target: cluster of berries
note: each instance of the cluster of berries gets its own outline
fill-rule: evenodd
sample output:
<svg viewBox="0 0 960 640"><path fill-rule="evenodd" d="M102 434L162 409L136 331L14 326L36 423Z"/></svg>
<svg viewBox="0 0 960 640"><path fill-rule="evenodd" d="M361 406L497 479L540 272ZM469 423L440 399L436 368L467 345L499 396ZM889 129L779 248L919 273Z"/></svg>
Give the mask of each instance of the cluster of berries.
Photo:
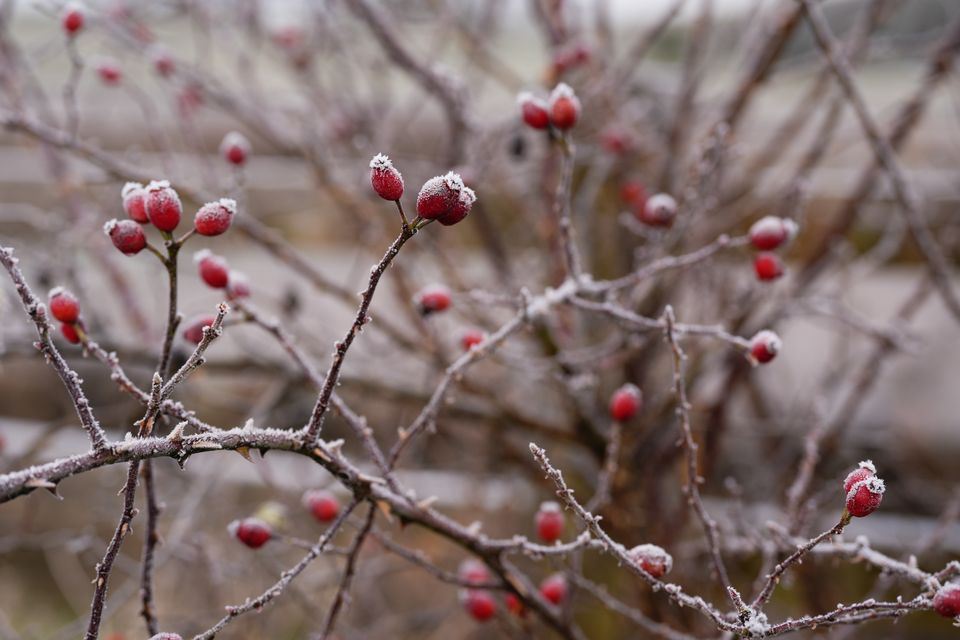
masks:
<svg viewBox="0 0 960 640"><path fill-rule="evenodd" d="M774 251L789 244L798 233L798 225L793 220L770 216L766 216L757 221L750 227L749 234L750 242L759 252L754 259L754 267L757 278L761 281L770 281L780 278L785 272L783 261Z"/></svg>
<svg viewBox="0 0 960 640"><path fill-rule="evenodd" d="M560 132L564 132L575 126L581 115L581 104L572 88L564 83L559 83L552 91L546 100L535 96L528 92L521 93L518 97L522 119L531 128L539 130L554 130Z"/></svg>
<svg viewBox="0 0 960 640"><path fill-rule="evenodd" d="M419 220L413 222L415 227L417 222L435 220L445 226L451 226L461 221L467 216L476 200L475 191L465 185L460 175L451 171L444 175L431 178L424 183L417 196L416 207ZM399 203L404 191L404 183L402 175L394 166L388 156L378 153L370 162L370 178L373 189L383 199Z"/></svg>

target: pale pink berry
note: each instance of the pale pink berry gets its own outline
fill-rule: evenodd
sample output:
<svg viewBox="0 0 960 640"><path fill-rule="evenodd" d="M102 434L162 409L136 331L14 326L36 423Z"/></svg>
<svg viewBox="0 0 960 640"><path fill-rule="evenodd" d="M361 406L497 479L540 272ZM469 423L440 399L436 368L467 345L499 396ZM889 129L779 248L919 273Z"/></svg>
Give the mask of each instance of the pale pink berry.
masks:
<svg viewBox="0 0 960 640"><path fill-rule="evenodd" d="M672 569L673 561L672 556L659 546L651 544L644 544L632 548L628 553L629 557L633 560L635 564L653 577L659 579Z"/></svg>
<svg viewBox="0 0 960 640"><path fill-rule="evenodd" d="M546 578L540 585L539 589L544 598L555 605L561 604L566 598L568 594L567 578L562 573L556 573Z"/></svg>
<svg viewBox="0 0 960 640"><path fill-rule="evenodd" d="M146 246L147 240L142 226L133 220L119 220L113 219L104 224L103 231L108 235L114 246L123 253L127 255L134 255L143 250Z"/></svg>
<svg viewBox="0 0 960 640"><path fill-rule="evenodd" d="M398 201L404 193L404 182L401 174L393 165L389 157L383 154L376 154L369 164L371 171L371 184L374 190L381 198L391 201Z"/></svg>
<svg viewBox="0 0 960 640"><path fill-rule="evenodd" d="M84 26L85 20L85 14L83 8L80 4L71 2L66 5L61 13L61 23L65 33L69 36L73 36L80 32Z"/></svg>
<svg viewBox="0 0 960 640"><path fill-rule="evenodd" d="M147 193L146 202L146 212L151 223L160 230L166 232L171 232L178 226L182 213L182 205L178 194L166 180L151 182L146 188Z"/></svg>
<svg viewBox="0 0 960 640"><path fill-rule="evenodd" d="M621 422L628 421L636 415L642 406L642 392L635 384L627 383L617 389L611 397L609 405L610 416L616 421Z"/></svg>
<svg viewBox="0 0 960 640"><path fill-rule="evenodd" d="M340 509L340 504L336 497L330 492L325 490L309 490L302 496L303 503L310 511L316 520L323 523L327 523L333 521L339 515Z"/></svg>
<svg viewBox="0 0 960 640"><path fill-rule="evenodd" d="M846 497L845 508L850 515L856 517L864 517L874 512L880 506L885 490L884 481L876 476L876 467L868 460L860 463L858 468L850 473L845 479L843 486Z"/></svg>
<svg viewBox="0 0 960 640"><path fill-rule="evenodd" d="M149 220L146 210L146 204L147 192L141 183L129 182L123 186L121 193L122 206L129 218L141 224L148 224Z"/></svg>
<svg viewBox="0 0 960 640"><path fill-rule="evenodd" d="M960 616L960 583L952 582L943 585L936 593L933 599L934 610L940 615L947 618L955 618Z"/></svg>
<svg viewBox="0 0 960 640"><path fill-rule="evenodd" d="M784 265L779 256L773 253L765 252L756 255L754 259L754 270L759 281L773 281L783 276L785 269Z"/></svg>
<svg viewBox="0 0 960 640"><path fill-rule="evenodd" d="M195 216L194 225L198 234L206 236L217 236L227 231L231 225L233 218L237 212L237 204L233 199L222 198L218 201L208 203L201 207Z"/></svg>
<svg viewBox="0 0 960 640"><path fill-rule="evenodd" d="M451 295L449 289L442 285L432 285L426 287L416 294L414 301L421 314L426 315L443 311L450 307L451 301Z"/></svg>
<svg viewBox="0 0 960 640"><path fill-rule="evenodd" d="M765 216L753 224L749 230L749 238L754 247L763 251L770 251L776 249L793 238L796 234L798 227L794 221L772 216Z"/></svg>
<svg viewBox="0 0 960 640"><path fill-rule="evenodd" d="M235 270L230 270L228 279L227 290L227 295L228 299L233 299L250 297L251 291L249 280L243 273Z"/></svg>
<svg viewBox="0 0 960 640"><path fill-rule="evenodd" d="M561 538L565 524L565 518L560 506L557 502L549 501L545 501L540 506L535 516L534 520L538 537L547 544L551 544Z"/></svg>
<svg viewBox="0 0 960 640"><path fill-rule="evenodd" d="M549 100L549 115L552 125L559 130L566 130L572 128L580 118L581 106L579 100L571 87L564 83L560 83L552 90Z"/></svg>
<svg viewBox="0 0 960 640"><path fill-rule="evenodd" d="M540 130L548 128L550 121L547 102L526 91L518 95L518 104L520 105L522 118L525 123L532 128Z"/></svg>
<svg viewBox="0 0 960 640"><path fill-rule="evenodd" d="M251 145L244 135L235 131L231 131L225 135L220 146L220 153L227 162L240 167L246 163L251 152Z"/></svg>
<svg viewBox="0 0 960 640"><path fill-rule="evenodd" d="M766 363L774 359L780 351L782 347L782 342L778 335L772 331L768 330L762 330L755 335L750 341L750 354L758 363Z"/></svg>
<svg viewBox="0 0 960 640"><path fill-rule="evenodd" d="M105 84L112 86L119 84L122 79L122 71L118 63L111 59L103 59L97 63L96 70L97 74Z"/></svg>
<svg viewBox="0 0 960 640"><path fill-rule="evenodd" d="M228 530L230 534L247 546L254 549L260 548L270 540L273 536L272 529L268 523L257 518L250 517L240 520L234 521L228 525Z"/></svg>
<svg viewBox="0 0 960 640"><path fill-rule="evenodd" d="M668 194L660 193L647 198L642 208L637 210L637 216L640 221L649 226L671 228L676 216L678 207L676 200Z"/></svg>
<svg viewBox="0 0 960 640"><path fill-rule="evenodd" d="M74 324L79 320L80 312L79 302L75 296L69 291L61 287L57 287L49 291L48 298L48 306L50 311L54 318L63 323L68 324Z"/></svg>
<svg viewBox="0 0 960 640"><path fill-rule="evenodd" d="M184 326L182 333L183 338L187 341L194 344L198 344L203 340L205 328L212 326L215 321L215 317L208 314L196 316L188 321Z"/></svg>
<svg viewBox="0 0 960 640"><path fill-rule="evenodd" d="M227 288L229 280L229 268L226 260L206 249L194 253L194 261L197 265L199 274L202 280L210 287L216 289L222 289Z"/></svg>

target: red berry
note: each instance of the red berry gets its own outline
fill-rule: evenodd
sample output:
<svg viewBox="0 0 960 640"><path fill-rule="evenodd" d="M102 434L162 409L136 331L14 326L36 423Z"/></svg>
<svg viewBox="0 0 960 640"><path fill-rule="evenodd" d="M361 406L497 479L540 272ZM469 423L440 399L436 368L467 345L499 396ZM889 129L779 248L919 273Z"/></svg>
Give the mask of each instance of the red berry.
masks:
<svg viewBox="0 0 960 640"><path fill-rule="evenodd" d="M82 8L79 4L73 3L69 3L64 8L61 14L61 20L64 31L70 36L77 34L83 27L85 20L85 16Z"/></svg>
<svg viewBox="0 0 960 640"><path fill-rule="evenodd" d="M535 524L538 537L549 545L556 541L562 536L565 524L565 518L560 506L557 502L549 501L545 501L540 506L535 516Z"/></svg>
<svg viewBox="0 0 960 640"><path fill-rule="evenodd" d="M940 588L934 596L933 603L935 611L942 616L949 618L954 618L960 615L960 583L947 583Z"/></svg>
<svg viewBox="0 0 960 640"><path fill-rule="evenodd" d="M249 142L243 134L235 131L231 131L225 135L220 146L220 152L224 159L230 163L237 166L241 166L245 164L251 152L251 147Z"/></svg>
<svg viewBox="0 0 960 640"><path fill-rule="evenodd" d="M767 215L754 223L749 230L750 240L754 247L763 251L774 250L790 240L796 235L798 228L794 221Z"/></svg>
<svg viewBox="0 0 960 640"><path fill-rule="evenodd" d="M650 544L645 544L634 547L627 554L632 558L636 565L655 578L660 578L670 571L672 567L673 561L672 557L662 548L656 545Z"/></svg>
<svg viewBox="0 0 960 640"><path fill-rule="evenodd" d="M647 198L642 208L637 210L637 218L642 222L650 226L668 228L672 226L677 213L677 202L670 194L660 193Z"/></svg>
<svg viewBox="0 0 960 640"><path fill-rule="evenodd" d="M782 342L778 335L772 331L768 330L762 330L753 337L750 342L750 354L758 363L766 363L772 360L780 351L782 347Z"/></svg>
<svg viewBox="0 0 960 640"><path fill-rule="evenodd" d="M621 184L620 196L624 203L632 205L637 213L637 217L642 212L648 198L646 190L642 183L636 180L627 180Z"/></svg>
<svg viewBox="0 0 960 640"><path fill-rule="evenodd" d="M754 260L754 267L758 280L763 281L771 281L780 278L784 273L784 266L782 261L776 254L765 252L757 255Z"/></svg>
<svg viewBox="0 0 960 640"><path fill-rule="evenodd" d="M540 130L548 128L550 119L547 103L543 100L527 92L518 95L518 102L521 108L521 113L523 121L532 128Z"/></svg>
<svg viewBox="0 0 960 640"><path fill-rule="evenodd" d="M629 420L635 416L642 406L642 392L635 384L627 383L622 386L614 392L610 399L609 408L610 414L613 419L619 422L624 422Z"/></svg>
<svg viewBox="0 0 960 640"><path fill-rule="evenodd" d="M558 76L561 75L569 70L588 62L592 54L590 47L583 43L576 43L556 52L553 58L552 65L554 73Z"/></svg>
<svg viewBox="0 0 960 640"><path fill-rule="evenodd" d="M69 342L73 344L78 344L81 342L79 334L74 324L67 324L65 323L60 325L60 331L64 338Z"/></svg>
<svg viewBox="0 0 960 640"><path fill-rule="evenodd" d="M468 330L463 335L461 339L461 343L465 351L468 351L483 342L485 338L485 334L478 330Z"/></svg>
<svg viewBox="0 0 960 640"><path fill-rule="evenodd" d="M171 76L175 69L175 62L169 51L161 47L157 46L152 48L150 53L154 68L159 75L165 78Z"/></svg>
<svg viewBox="0 0 960 640"><path fill-rule="evenodd" d="M843 485L846 496L846 509L849 514L856 517L864 517L872 513L880 506L885 489L883 480L876 476L876 469L872 462L868 460L860 463L859 468L851 472L846 478Z"/></svg>
<svg viewBox="0 0 960 640"><path fill-rule="evenodd" d="M424 219L440 219L445 224L452 224L466 215L476 198L471 189L467 196L461 197L466 188L460 175L449 171L446 175L433 177L423 185L417 197L417 214Z"/></svg>
<svg viewBox="0 0 960 640"><path fill-rule="evenodd" d="M486 565L482 562L474 558L467 558L459 566L457 574L460 579L465 582L476 585L483 584L490 581L491 577L490 573Z"/></svg>
<svg viewBox="0 0 960 640"><path fill-rule="evenodd" d="M198 344L202 341L204 334L204 328L212 326L216 318L209 314L196 316L189 321L183 328L182 335L185 340L194 344Z"/></svg>
<svg viewBox="0 0 960 640"><path fill-rule="evenodd" d="M615 125L611 125L602 130L600 134L600 142L603 149L612 154L617 155L625 154L633 145L629 132L620 127Z"/></svg>
<svg viewBox="0 0 960 640"><path fill-rule="evenodd" d="M122 78L122 72L119 66L115 61L108 59L104 59L97 64L96 71L103 82L108 85L118 85Z"/></svg>
<svg viewBox="0 0 960 640"><path fill-rule="evenodd" d="M400 199L404 191L404 182L401 174L393 165L388 156L378 153L371 161L369 165L371 172L371 183L374 190L381 198L391 201L396 201Z"/></svg>
<svg viewBox="0 0 960 640"><path fill-rule="evenodd" d="M104 224L103 230L109 237L116 248L126 255L134 255L143 250L146 246L147 240L143 229L140 224L132 220L119 220L113 219Z"/></svg>
<svg viewBox="0 0 960 640"><path fill-rule="evenodd" d="M78 301L72 293L61 287L56 287L49 292L48 297L48 304L50 311L54 318L66 324L73 324L78 321L80 314L80 309Z"/></svg>
<svg viewBox="0 0 960 640"><path fill-rule="evenodd" d="M232 269L229 273L227 288L228 299L245 298L250 296L251 292L248 278L242 273Z"/></svg>
<svg viewBox="0 0 960 640"><path fill-rule="evenodd" d="M479 622L483 622L492 618L496 613L496 602L493 597L489 592L481 590L468 590L463 593L462 600L465 608L472 617Z"/></svg>
<svg viewBox="0 0 960 640"><path fill-rule="evenodd" d="M568 592L567 580L563 574L558 573L550 576L543 581L540 585L540 591L544 598L553 604L558 605L566 599Z"/></svg>
<svg viewBox="0 0 960 640"><path fill-rule="evenodd" d="M217 236L228 230L237 211L237 205L234 200L227 198L222 198L218 201L208 203L201 207L195 216L194 225L198 234L206 236Z"/></svg>
<svg viewBox="0 0 960 640"><path fill-rule="evenodd" d="M449 212L438 218L438 222L445 226L451 226L461 221L466 217L476 200L476 194L471 188L464 186L460 192L458 199Z"/></svg>
<svg viewBox="0 0 960 640"><path fill-rule="evenodd" d="M122 206L129 218L139 223L146 224L150 222L146 212L146 201L147 193L142 184L134 182L128 182L124 186L121 192Z"/></svg>
<svg viewBox="0 0 960 640"><path fill-rule="evenodd" d="M558 129L565 130L572 128L577 122L580 116L581 106L579 101L571 87L564 83L560 83L552 90L549 100L549 115L551 123Z"/></svg>
<svg viewBox="0 0 960 640"><path fill-rule="evenodd" d="M330 492L325 490L309 490L303 496L303 503L311 512L314 517L320 522L326 523L334 520L338 515L340 511L340 504L336 497Z"/></svg>
<svg viewBox="0 0 960 640"><path fill-rule="evenodd" d="M228 530L230 534L249 547L256 549L261 547L269 541L272 537L272 529L269 524L257 518L250 517L244 519L235 521L228 525Z"/></svg>
<svg viewBox="0 0 960 640"><path fill-rule="evenodd" d="M415 296L414 301L422 315L427 315L446 310L451 305L451 295L449 289L442 285L431 285L423 289Z"/></svg>
<svg viewBox="0 0 960 640"><path fill-rule="evenodd" d="M507 593L505 598L506 609L516 616L524 617L526 613L526 608L518 597L513 593Z"/></svg>
<svg viewBox="0 0 960 640"><path fill-rule="evenodd" d="M197 264L200 277L209 287L216 289L222 289L227 288L229 280L229 272L228 265L225 259L217 255L206 249L197 252L194 256L194 262Z"/></svg>
<svg viewBox="0 0 960 640"><path fill-rule="evenodd" d="M167 181L152 181L146 188L147 193L146 202L146 212L151 223L162 231L171 232L178 226L182 213L182 206L178 194Z"/></svg>

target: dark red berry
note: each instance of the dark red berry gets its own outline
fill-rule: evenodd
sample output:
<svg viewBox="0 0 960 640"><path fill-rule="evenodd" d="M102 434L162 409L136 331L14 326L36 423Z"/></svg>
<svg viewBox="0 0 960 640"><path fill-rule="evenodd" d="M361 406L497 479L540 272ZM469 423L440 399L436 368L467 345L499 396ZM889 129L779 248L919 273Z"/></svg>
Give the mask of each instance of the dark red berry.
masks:
<svg viewBox="0 0 960 640"><path fill-rule="evenodd" d="M134 182L128 182L124 186L121 192L122 205L124 210L130 219L142 224L150 223L146 211L146 201L147 193L142 184Z"/></svg>
<svg viewBox="0 0 960 640"><path fill-rule="evenodd" d="M212 326L216 318L211 315L200 315L194 317L186 323L182 331L182 335L185 340L194 344L198 344L202 341L204 334L204 328Z"/></svg>
<svg viewBox="0 0 960 640"><path fill-rule="evenodd" d="M539 589L544 598L553 604L558 605L566 599L568 592L567 578L562 574L558 573L546 578L540 585Z"/></svg>
<svg viewBox="0 0 960 640"><path fill-rule="evenodd" d="M529 93L525 92L518 95L518 102L521 108L521 113L523 121L532 128L540 130L545 129L549 126L550 120L547 103L543 100L534 96Z"/></svg>
<svg viewBox="0 0 960 640"><path fill-rule="evenodd" d="M468 351L483 342L485 338L485 334L481 331L473 329L475 330L469 330L464 333L461 338L461 343L465 351Z"/></svg>
<svg viewBox="0 0 960 640"><path fill-rule="evenodd" d="M220 152L226 161L237 166L241 166L245 164L251 152L251 145L244 135L235 131L226 134L221 143L220 148Z"/></svg>
<svg viewBox="0 0 960 640"><path fill-rule="evenodd" d="M847 475L843 485L846 496L846 510L852 517L864 517L872 513L880 506L885 490L884 481L876 476L876 469L872 462L868 460L860 463L859 467Z"/></svg>
<svg viewBox="0 0 960 640"><path fill-rule="evenodd" d="M782 342L778 335L772 331L768 330L764 330L757 333L750 341L750 354L758 363L766 363L775 358L782 348Z"/></svg>
<svg viewBox="0 0 960 640"><path fill-rule="evenodd" d="M452 224L461 219L469 210L475 199L475 195L470 189L467 196L462 195L467 188L458 174L450 172L445 175L432 178L423 185L417 197L417 214L424 219L439 219L446 224Z"/></svg>
<svg viewBox="0 0 960 640"><path fill-rule="evenodd" d="M754 260L754 267L757 278L761 281L771 281L780 278L784 273L784 266L782 261L776 254L765 252L757 254Z"/></svg>
<svg viewBox="0 0 960 640"><path fill-rule="evenodd" d="M404 191L404 182L401 174L393 165L388 156L378 153L371 161L369 165L371 172L371 184L374 190L381 198L391 201L396 201L400 199Z"/></svg>
<svg viewBox="0 0 960 640"><path fill-rule="evenodd" d="M272 538L272 529L269 524L264 521L257 518L250 517L244 519L235 521L228 525L228 530L230 534L249 547L255 549L260 548Z"/></svg>
<svg viewBox="0 0 960 640"><path fill-rule="evenodd" d="M451 294L447 287L440 285L431 285L423 289L415 296L414 301L421 314L426 315L443 311L450 307L451 301Z"/></svg>
<svg viewBox="0 0 960 640"><path fill-rule="evenodd" d="M66 324L73 324L78 321L80 314L80 307L77 299L72 293L61 287L56 287L49 292L48 297L48 306L54 318Z"/></svg>
<svg viewBox="0 0 960 640"><path fill-rule="evenodd" d="M535 523L537 534L541 540L548 544L552 544L562 536L565 524L565 518L560 506L557 502L547 501L541 504L535 516Z"/></svg>
<svg viewBox="0 0 960 640"><path fill-rule="evenodd" d="M940 588L936 593L933 600L934 609L939 615L949 618L954 618L960 616L960 583L947 583Z"/></svg>
<svg viewBox="0 0 960 640"><path fill-rule="evenodd" d="M222 198L218 201L208 203L201 207L195 216L194 225L198 234L206 236L217 236L228 230L237 211L237 205L234 200L227 198Z"/></svg>
<svg viewBox="0 0 960 640"><path fill-rule="evenodd" d="M636 565L655 578L660 578L670 571L672 567L673 561L672 557L662 548L656 545L650 544L644 544L635 547L628 552L629 555Z"/></svg>
<svg viewBox="0 0 960 640"><path fill-rule="evenodd" d="M483 584L491 580L491 576L486 564L474 558L468 558L461 563L458 569L457 576L463 581L475 585Z"/></svg>
<svg viewBox="0 0 960 640"><path fill-rule="evenodd" d="M579 120L581 109L580 103L571 87L564 83L560 83L552 90L549 100L549 115L552 125L560 130L566 130L572 128Z"/></svg>
<svg viewBox="0 0 960 640"><path fill-rule="evenodd" d="M206 249L197 252L194 256L194 260L198 267L198 271L201 278L209 287L216 289L220 289L227 288L229 280L229 269L226 260Z"/></svg>
<svg viewBox="0 0 960 640"><path fill-rule="evenodd" d="M750 227L749 234L750 241L755 248L764 251L770 251L776 249L793 238L797 232L797 226L794 221L772 216L766 216L757 221Z"/></svg>
<svg viewBox="0 0 960 640"><path fill-rule="evenodd" d="M609 408L610 414L613 419L619 422L624 422L629 420L635 416L640 409L642 404L642 392L636 385L628 383L622 386L614 392L610 399Z"/></svg>
<svg viewBox="0 0 960 640"><path fill-rule="evenodd" d="M147 193L146 202L146 212L151 223L162 231L171 232L178 226L182 213L182 207L179 196L166 180L151 182L146 188Z"/></svg>
<svg viewBox="0 0 960 640"><path fill-rule="evenodd" d="M488 591L471 589L464 592L462 599L464 606L469 614L476 620L483 623L496 615L496 601Z"/></svg>
<svg viewBox="0 0 960 640"><path fill-rule="evenodd" d="M134 255L143 250L146 246L147 240L142 226L133 220L119 220L113 219L104 224L103 228L115 247L123 253L127 255Z"/></svg>
<svg viewBox="0 0 960 640"><path fill-rule="evenodd" d="M636 217L642 222L650 226L668 228L672 226L676 216L678 207L675 199L668 194L660 193L647 198L642 208L637 209Z"/></svg>
<svg viewBox="0 0 960 640"><path fill-rule="evenodd" d="M323 523L327 523L333 521L339 515L340 509L340 504L336 497L330 492L325 490L310 490L305 493L303 497L303 503L311 512L315 519Z"/></svg>
<svg viewBox="0 0 960 640"><path fill-rule="evenodd" d="M451 226L463 220L468 214L476 200L476 194L471 188L464 186L460 192L457 202L453 206L448 212L437 219L443 226Z"/></svg>
<svg viewBox="0 0 960 640"><path fill-rule="evenodd" d="M74 3L69 3L64 8L61 14L61 18L62 26L67 35L72 36L76 34L84 27L85 17L82 7L78 4Z"/></svg>
<svg viewBox="0 0 960 640"><path fill-rule="evenodd" d="M60 325L60 332L67 341L73 344L79 344L81 340L75 324L68 324L64 323Z"/></svg>

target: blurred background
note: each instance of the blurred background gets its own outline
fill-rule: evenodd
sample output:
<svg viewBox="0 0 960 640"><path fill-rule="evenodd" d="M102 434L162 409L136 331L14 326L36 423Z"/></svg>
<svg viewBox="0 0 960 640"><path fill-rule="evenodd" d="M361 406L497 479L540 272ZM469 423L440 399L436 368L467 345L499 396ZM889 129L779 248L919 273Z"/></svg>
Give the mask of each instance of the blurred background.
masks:
<svg viewBox="0 0 960 640"><path fill-rule="evenodd" d="M117 354L135 382L148 387L164 330L166 273L150 255L122 256L100 230L106 220L123 216L119 191L128 178L168 178L181 191L187 221L205 200L235 197L244 223L222 237L192 239L181 260L181 309L187 316L212 311L223 295L202 284L189 255L209 247L250 279L252 305L283 323L321 371L350 322L370 269L397 232L396 213L369 189L369 158L386 152L405 177L408 212L423 181L453 168L478 192L478 203L466 221L452 228L426 228L389 271L371 309L373 321L350 352L340 391L387 448L426 402L468 329L493 331L514 314L521 291L536 293L563 280L551 203L559 176L558 156L544 133L523 127L515 99L522 90L544 96L562 80L581 98L571 212L587 267L596 279L617 277L664 255L688 253L724 233L739 235L764 214L798 220L801 234L785 254L787 276L773 283L756 282L749 249L736 248L633 288L623 304L653 318L672 303L682 321L721 324L738 336L773 327L785 340L777 361L757 369L720 342L691 339L688 381L707 505L720 523L734 582L748 592L760 568L767 520L785 523L782 512L809 433L826 424L827 434L798 530L809 536L833 524L841 507L840 479L862 459L873 458L889 487L880 512L851 526L847 536L866 535L878 549L932 571L960 555L960 431L957 427L960 325L940 299L857 120L837 90L794 0L390 0L87 2L84 31L66 38L58 2L5 0L0 12L0 244L13 247L37 292L62 284L77 292L91 336ZM531 440L545 447L579 494L590 496L604 455L606 398L626 380L643 387L646 408L628 428L604 523L625 544L658 543L675 556L674 581L720 603L699 527L684 503L669 354L661 334L632 331L602 317L564 306L471 370L442 411L438 431L411 448L399 476L463 525L478 521L490 536L533 535L533 512L554 494L526 450ZM303 490L337 485L308 461L277 452L252 462L232 453L154 463L163 504L156 594L162 626L187 636L211 626L227 605L261 592L304 551L283 541L253 552L226 534L227 522L269 509L287 535L311 541L322 531L299 502ZM960 4L949 0L829 0L822 4L872 114L892 139L938 245L955 269L960 191L960 83L953 67L960 44ZM70 479L58 488L63 500L39 491L0 507L0 638L73 638L83 633L93 591L90 581L119 515L124 470L117 465ZM211 425L300 427L309 416L317 391L266 332L232 315L227 331L177 398ZM370 541L364 552L339 638L552 637L532 621L474 624L458 604L458 592ZM8 282L0 290L0 473L85 450L86 440L60 382L31 345L36 336ZM861 565L820 557L797 568L771 602L771 619L796 617L867 597L892 598L912 587ZM223 638L310 638L337 585L339 559L320 558L275 605L225 630ZM583 573L655 619L701 638L712 632L698 616L677 608L598 554L588 554ZM103 637L146 638L139 616L140 516L114 570ZM60 340L108 433L119 439L142 413L140 405L117 389L105 367ZM898 621L798 633L797 637L948 638L957 630L930 612ZM589 638L644 637L626 620L581 592L570 609ZM626 187L673 194L681 204L676 227L663 232L641 226ZM453 572L464 553L428 533L383 519L383 531ZM454 291L451 312L423 317L412 300L418 290L437 282ZM248 137L253 153L242 169L223 161L218 146L230 130ZM345 438L347 454L365 466L363 449L333 415L324 436ZM565 567L561 561L520 559L533 580ZM104 81L104 68L120 70L119 81Z"/></svg>

